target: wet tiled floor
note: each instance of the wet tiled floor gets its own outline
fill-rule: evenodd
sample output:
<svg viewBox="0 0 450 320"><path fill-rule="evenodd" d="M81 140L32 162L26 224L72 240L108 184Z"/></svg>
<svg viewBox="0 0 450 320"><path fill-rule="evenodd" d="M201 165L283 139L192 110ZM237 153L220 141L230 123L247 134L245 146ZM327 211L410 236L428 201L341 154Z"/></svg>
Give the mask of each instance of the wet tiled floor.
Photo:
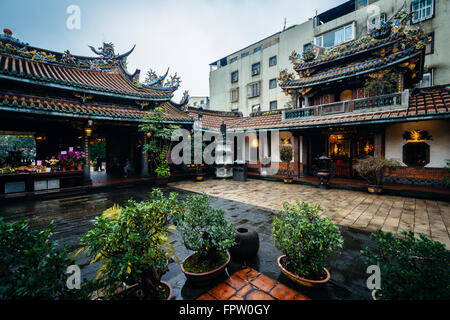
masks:
<svg viewBox="0 0 450 320"><path fill-rule="evenodd" d="M234 274L226 280L202 295L196 300L310 300L310 299L282 284L250 268L244 268Z"/></svg>
<svg viewBox="0 0 450 320"><path fill-rule="evenodd" d="M217 194L211 197L211 203L213 207L223 209L228 220L234 224L236 228L243 227L255 230L259 234L260 248L257 255L245 261L232 259L227 269L227 274L207 286L197 286L187 281L179 266L176 262L169 264L169 272L164 275L162 279L172 284L174 299L195 299L212 289L240 270L250 268L275 281L311 299L370 299L370 292L366 287L367 274L364 259L359 252L364 248L373 245L367 232L343 226L341 230L344 238L344 248L336 253L329 259L327 267L331 274L331 279L328 284L318 289L306 289L294 283L283 275L277 264L277 259L282 253L275 247L272 235L272 223L276 210L243 201L231 200L221 196L217 189L213 189ZM95 217L114 204L123 204L130 198L140 201L147 198L152 186L141 185L132 187L120 186L112 187L106 191L98 193L74 195L44 200L25 200L9 203L0 203L0 216L7 221L13 221L26 218L35 229L43 229L51 220L55 220L55 231L54 238L59 241L59 245L67 245L73 250L78 247L78 238L92 227ZM182 260L191 253L184 246L176 231L170 231L169 235L178 257ZM91 278L95 277L98 264L89 265L86 257L80 255L75 262L82 267L82 274L84 278ZM178 191L182 200L192 192L168 187L163 192ZM259 204L263 204L267 199L261 198ZM243 191L235 186L234 192ZM210 181L199 183L207 186ZM296 198L303 198L302 194L298 194ZM187 186L191 182L185 181ZM176 186L181 187L183 183Z"/></svg>
<svg viewBox="0 0 450 320"><path fill-rule="evenodd" d="M444 243L450 249L450 202L436 201L385 195L375 195L365 192L336 189L323 190L316 187L297 184L286 184L279 182L249 179L245 182L234 181L229 179L225 180L209 179L201 183L187 181L171 183L170 186L186 190L216 196L226 199L245 203L273 210L280 210L283 202L287 201L292 203L298 200L305 200L312 203L319 203L323 209L322 215L328 216L337 224L372 232L380 228L384 231L389 231L397 234L403 230L413 230L416 234L423 233L432 239Z"/></svg>

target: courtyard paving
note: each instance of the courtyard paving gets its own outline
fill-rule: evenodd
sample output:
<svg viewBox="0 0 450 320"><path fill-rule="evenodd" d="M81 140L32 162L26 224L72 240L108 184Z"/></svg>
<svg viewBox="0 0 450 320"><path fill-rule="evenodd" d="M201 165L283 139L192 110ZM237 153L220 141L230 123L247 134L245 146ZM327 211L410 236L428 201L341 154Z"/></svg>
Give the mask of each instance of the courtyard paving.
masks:
<svg viewBox="0 0 450 320"><path fill-rule="evenodd" d="M445 244L450 249L450 203L446 202L386 195L375 195L363 192L338 189L323 190L316 187L297 184L286 184L278 182L250 179L245 182L240 182L229 179L223 180L209 179L203 182L185 181L170 183L171 187L193 192L202 193L229 200L236 201L272 210L280 210L285 200L293 204L297 200L303 200L321 205L323 209L322 215L330 217L336 224L366 231L373 232L380 228L384 231L396 234L404 230L412 230L418 234L423 233L434 240Z"/></svg>

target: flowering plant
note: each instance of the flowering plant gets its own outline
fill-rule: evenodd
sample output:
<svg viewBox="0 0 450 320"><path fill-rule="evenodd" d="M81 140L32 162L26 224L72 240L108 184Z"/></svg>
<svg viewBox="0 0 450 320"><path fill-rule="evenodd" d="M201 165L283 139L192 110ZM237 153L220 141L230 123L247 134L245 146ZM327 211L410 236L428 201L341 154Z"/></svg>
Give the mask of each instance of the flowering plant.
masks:
<svg viewBox="0 0 450 320"><path fill-rule="evenodd" d="M79 165L83 165L85 162L85 156L84 152L78 151L69 151L65 152L61 152L58 156L58 160L62 166L66 166L73 167Z"/></svg>

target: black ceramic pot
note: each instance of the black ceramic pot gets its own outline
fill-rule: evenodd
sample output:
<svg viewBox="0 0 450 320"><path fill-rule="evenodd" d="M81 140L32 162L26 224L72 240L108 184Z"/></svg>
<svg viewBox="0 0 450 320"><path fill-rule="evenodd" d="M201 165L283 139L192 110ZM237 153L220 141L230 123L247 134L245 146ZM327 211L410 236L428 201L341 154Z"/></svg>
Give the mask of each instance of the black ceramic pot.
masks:
<svg viewBox="0 0 450 320"><path fill-rule="evenodd" d="M250 258L256 255L259 249L259 237L256 231L247 228L241 227L236 229L236 245L231 248L230 252L233 258L241 259L245 258L246 259Z"/></svg>

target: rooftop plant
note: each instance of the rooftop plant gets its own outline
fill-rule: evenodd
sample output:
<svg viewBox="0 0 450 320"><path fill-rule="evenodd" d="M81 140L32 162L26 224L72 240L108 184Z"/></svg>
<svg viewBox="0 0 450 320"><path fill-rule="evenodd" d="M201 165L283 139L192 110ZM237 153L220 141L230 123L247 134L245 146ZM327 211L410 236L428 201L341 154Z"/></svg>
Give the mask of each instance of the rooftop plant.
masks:
<svg viewBox="0 0 450 320"><path fill-rule="evenodd" d="M446 300L450 299L450 251L446 249L445 245L436 241L430 240L426 235L420 234L418 239L412 231L403 231L400 237L395 237L393 233L389 232L385 233L378 229L378 231L370 236L376 243L377 247L372 249L368 247L361 252L366 258L366 264L379 266L381 273L381 289L376 291L376 296L389 300L434 300L439 299Z"/></svg>
<svg viewBox="0 0 450 320"><path fill-rule="evenodd" d="M215 209L209 204L210 198L206 194L189 196L183 204L184 212L177 217L176 222L176 226L181 235L183 242L187 249L197 252L193 259L192 267L196 270L191 269L185 264L186 271L197 273L207 271L223 262L225 252L235 244L235 230L232 224L227 221L224 216L224 211L220 209Z"/></svg>
<svg viewBox="0 0 450 320"><path fill-rule="evenodd" d="M177 211L179 207L176 193L172 193L166 198L160 190L154 189L151 194L149 200L141 202L130 200L121 208L116 206L105 211L101 216L97 218L93 228L80 239L82 247L79 252L86 251L88 257L92 259L91 263L99 261L104 263L98 270L97 278L106 290L107 295L111 295L125 283L129 285L139 284L139 296L145 299L164 299L167 292L166 288L161 284L161 278L168 270L168 265L172 257L178 261L167 234L170 227L168 222L171 215Z"/></svg>
<svg viewBox="0 0 450 320"><path fill-rule="evenodd" d="M284 267L290 271L301 277L317 280L322 280L324 277L324 268L328 257L332 254L333 250L343 247L343 239L337 226L328 218L323 218L319 216L319 212L323 209L318 205L311 205L306 202L297 201L295 205L285 202L282 209L273 220L273 236L275 241L276 247L286 255Z"/></svg>

